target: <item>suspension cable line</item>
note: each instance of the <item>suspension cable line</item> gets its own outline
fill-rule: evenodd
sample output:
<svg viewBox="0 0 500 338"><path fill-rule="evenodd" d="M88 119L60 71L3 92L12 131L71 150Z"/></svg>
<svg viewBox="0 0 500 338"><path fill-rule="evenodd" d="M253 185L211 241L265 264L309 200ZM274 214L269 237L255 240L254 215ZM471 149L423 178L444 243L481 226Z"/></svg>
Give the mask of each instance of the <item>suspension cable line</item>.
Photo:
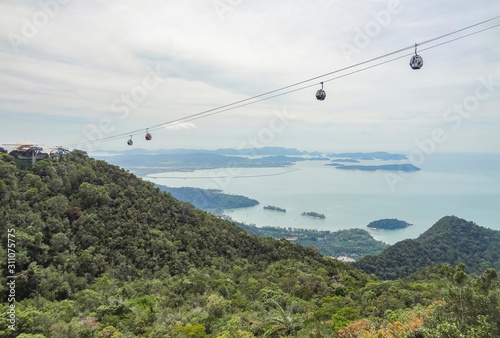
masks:
<svg viewBox="0 0 500 338"><path fill-rule="evenodd" d="M270 95L279 92L322 78L367 64L402 52L408 50L412 50L417 46L421 46L486 23L494 20L500 18L500 16L495 17L446 34L409 46L403 48L392 52L339 69L270 91L244 99L203 111L170 121L148 127L135 130L107 137L94 141L86 141L78 143L78 145L89 143L109 141L124 138L122 137L142 134L146 128L152 131L186 122L195 120L232 110L288 94L313 87L318 85L318 82L273 95ZM321 82L329 82L366 70L412 55L413 53L400 56L381 62L335 77ZM438 44L425 48L419 50L421 51L429 50L491 29L492 29L500 26L500 24L497 24Z"/></svg>

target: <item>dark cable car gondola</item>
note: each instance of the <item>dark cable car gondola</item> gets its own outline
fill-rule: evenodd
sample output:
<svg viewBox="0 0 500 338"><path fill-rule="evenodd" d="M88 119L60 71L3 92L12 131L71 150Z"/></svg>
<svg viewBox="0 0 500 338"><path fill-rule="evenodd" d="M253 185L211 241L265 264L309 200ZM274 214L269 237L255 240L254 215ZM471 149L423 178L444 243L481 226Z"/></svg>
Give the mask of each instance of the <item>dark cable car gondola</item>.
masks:
<svg viewBox="0 0 500 338"><path fill-rule="evenodd" d="M57 159L68 154L69 152L69 150L60 146L59 146L55 148L49 153L49 157L55 159Z"/></svg>
<svg viewBox="0 0 500 338"><path fill-rule="evenodd" d="M321 82L322 88L316 92L316 96L317 100L323 101L326 97L326 93L323 89L323 82Z"/></svg>
<svg viewBox="0 0 500 338"><path fill-rule="evenodd" d="M422 57L417 54L417 44L415 44L415 55L413 56L412 57L410 61L410 65L412 69L416 70L420 69L423 65L423 61Z"/></svg>
<svg viewBox="0 0 500 338"><path fill-rule="evenodd" d="M152 139L152 135L148 132L148 128L146 131L145 139L148 141Z"/></svg>
<svg viewBox="0 0 500 338"><path fill-rule="evenodd" d="M127 142L128 145L131 146L133 145L132 135L129 136L131 136L129 140Z"/></svg>

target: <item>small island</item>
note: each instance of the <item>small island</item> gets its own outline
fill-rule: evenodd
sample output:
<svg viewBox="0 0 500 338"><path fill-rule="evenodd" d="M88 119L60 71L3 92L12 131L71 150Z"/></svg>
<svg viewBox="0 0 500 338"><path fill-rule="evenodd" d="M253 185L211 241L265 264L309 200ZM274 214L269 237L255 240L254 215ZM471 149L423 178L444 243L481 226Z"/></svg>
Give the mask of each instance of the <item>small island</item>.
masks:
<svg viewBox="0 0 500 338"><path fill-rule="evenodd" d="M304 212L303 211L302 216L308 216L316 218L324 219L326 218L324 214L322 214L314 212Z"/></svg>
<svg viewBox="0 0 500 338"><path fill-rule="evenodd" d="M417 171L421 170L421 169L411 164L408 163L404 164L400 164L378 165L374 165L370 166L366 165L350 165L336 166L336 169L351 170L373 171L380 170L398 171L409 172Z"/></svg>
<svg viewBox="0 0 500 338"><path fill-rule="evenodd" d="M392 230L405 228L412 225L412 224L408 223L405 221L394 219L381 219L379 220L370 222L367 226L367 227L375 229L377 229Z"/></svg>
<svg viewBox="0 0 500 338"><path fill-rule="evenodd" d="M361 161L354 159L335 159L332 161L337 162L353 163L358 163Z"/></svg>
<svg viewBox="0 0 500 338"><path fill-rule="evenodd" d="M305 159L308 161L330 161L331 159L327 157L323 157L319 156L321 157L311 157Z"/></svg>
<svg viewBox="0 0 500 338"><path fill-rule="evenodd" d="M382 160L404 160L408 158L402 154L393 154L381 151L376 152L362 153L363 152L351 153L339 153L335 154L335 153L328 155L334 157L338 157L354 159L365 160L381 159Z"/></svg>
<svg viewBox="0 0 500 338"><path fill-rule="evenodd" d="M269 206L264 206L263 209L278 211L282 212L286 212L286 209L274 206L268 205Z"/></svg>

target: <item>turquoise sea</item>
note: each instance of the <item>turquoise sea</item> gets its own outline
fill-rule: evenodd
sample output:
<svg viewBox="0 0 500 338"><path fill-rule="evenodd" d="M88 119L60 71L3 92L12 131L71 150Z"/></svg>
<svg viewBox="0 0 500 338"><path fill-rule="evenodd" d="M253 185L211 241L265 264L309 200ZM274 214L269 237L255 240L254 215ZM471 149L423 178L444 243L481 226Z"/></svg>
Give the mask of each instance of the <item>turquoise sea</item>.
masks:
<svg viewBox="0 0 500 338"><path fill-rule="evenodd" d="M353 228L365 228L370 221L386 218L398 218L414 225L400 230L370 231L374 237L390 244L404 239L417 237L442 217L449 215L455 215L485 227L500 230L500 154L436 153L427 157L423 163L417 166L423 170L410 173L379 171L374 172L343 170L324 165L329 161L305 161L286 168L227 168L189 172L172 172L149 175L146 179L158 184L174 187L195 187L222 190L226 193L242 195L258 200L261 204L254 207L227 210L223 212L235 220L260 226L272 226L334 230ZM316 219L300 215L304 212L312 211L325 214L326 219ZM358 164L370 165L400 163L396 161L368 160ZM286 209L286 213L262 209L267 204Z"/></svg>

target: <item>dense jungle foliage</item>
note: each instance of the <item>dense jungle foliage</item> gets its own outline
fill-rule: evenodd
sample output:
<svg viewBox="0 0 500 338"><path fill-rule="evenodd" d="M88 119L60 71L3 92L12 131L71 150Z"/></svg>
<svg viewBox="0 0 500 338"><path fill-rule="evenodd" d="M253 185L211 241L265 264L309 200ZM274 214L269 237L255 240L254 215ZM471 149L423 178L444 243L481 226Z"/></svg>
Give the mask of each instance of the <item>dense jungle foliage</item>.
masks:
<svg viewBox="0 0 500 338"><path fill-rule="evenodd" d="M196 209L115 166L88 158L84 152L74 151L60 161L40 161L32 169L15 162L12 157L2 154L0 158L0 220L2 245L0 251L1 281L0 336L28 338L69 337L123 338L128 337L441 337L500 337L500 288L496 270L490 268L478 277L467 276L464 265L427 268L407 278L394 281L381 281L341 262L321 256L315 249L302 247L284 240L257 237L228 222ZM16 269L15 302L7 301L7 229L15 229ZM8 314L11 304L15 305L15 332L9 328Z"/></svg>

